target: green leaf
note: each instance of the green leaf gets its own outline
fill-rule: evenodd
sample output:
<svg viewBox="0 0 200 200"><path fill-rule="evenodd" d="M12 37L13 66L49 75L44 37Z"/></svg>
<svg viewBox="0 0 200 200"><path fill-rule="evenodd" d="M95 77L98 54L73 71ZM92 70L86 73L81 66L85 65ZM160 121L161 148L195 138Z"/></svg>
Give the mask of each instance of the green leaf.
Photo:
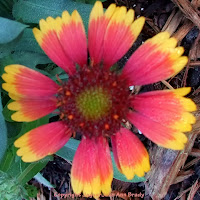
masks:
<svg viewBox="0 0 200 200"><path fill-rule="evenodd" d="M4 72L4 67L11 64L19 64L24 65L35 70L40 72L46 75L50 75L48 73L43 70L38 69L36 66L40 64L47 64L52 62L46 55L32 52L27 52L29 51L24 52L20 51L22 52L15 52L4 58L0 59L0 74L1 76Z"/></svg>
<svg viewBox="0 0 200 200"><path fill-rule="evenodd" d="M16 46L14 50L14 53L11 55L13 62L24 65L28 67L36 69L35 68L35 66L39 64L43 64L52 63L52 62L46 55L40 47L36 41L31 29L29 29L27 28L24 32L21 39L19 41ZM15 63L10 63L13 64Z"/></svg>
<svg viewBox="0 0 200 200"><path fill-rule="evenodd" d="M75 2L71 0L53 0L55 1L49 0L42 0L44 1L38 0L29 0L23 1L25 0L19 0L14 4L13 9L13 15L17 20L21 20L25 23L38 23L40 19L44 19L50 16L54 17L61 16L62 12L65 10L69 11L71 14L73 10L77 9L82 18L86 29L87 29L89 17L90 12L93 6L92 5Z"/></svg>
<svg viewBox="0 0 200 200"><path fill-rule="evenodd" d="M0 16L3 17L8 18L12 18L12 12L13 0L1 0L0 3Z"/></svg>
<svg viewBox="0 0 200 200"><path fill-rule="evenodd" d="M11 20L10 20L6 18L0 17L0 22L1 26L0 31L0 44L4 44L10 42L19 36L19 35L27 26L27 25Z"/></svg>
<svg viewBox="0 0 200 200"><path fill-rule="evenodd" d="M17 44L14 49L16 51L26 51L38 53L43 54L45 55L44 51L41 48L37 42L33 34L32 29L28 28L26 28L23 32L22 36L21 38Z"/></svg>
<svg viewBox="0 0 200 200"><path fill-rule="evenodd" d="M53 158L52 156L48 156L41 160L36 162L30 163L24 163L16 154L16 149L13 145L9 147L4 157L4 158L0 164L0 170L5 172L11 176L17 178L19 182L23 185L33 178L33 177L45 167L48 162L53 160Z"/></svg>
<svg viewBox="0 0 200 200"><path fill-rule="evenodd" d="M12 55L12 59L13 59L15 63L11 63L11 64L15 64L17 63L28 67L31 68L35 69L35 66L39 64L46 64L51 62L53 61L50 61L48 57L46 55L37 53L29 52L25 51L27 52L20 51L22 52L14 52Z"/></svg>
<svg viewBox="0 0 200 200"><path fill-rule="evenodd" d="M6 120L7 134L8 138L13 138L17 136L20 132L23 124L22 122L7 122Z"/></svg>
<svg viewBox="0 0 200 200"><path fill-rule="evenodd" d="M28 165L24 170L21 170L20 174L17 178L19 182L23 185L27 183L30 180L40 171L45 167L48 162L53 160L53 157L52 156L48 156L43 159L37 162L36 162L29 164L25 163Z"/></svg>
<svg viewBox="0 0 200 200"><path fill-rule="evenodd" d="M6 150L7 144L7 131L5 122L2 112L2 106L1 97L0 100L0 162L3 157Z"/></svg>
<svg viewBox="0 0 200 200"><path fill-rule="evenodd" d="M16 157L16 150L13 145L12 145L8 147L5 154L4 155L4 156L1 162L0 163L0 171L2 171L7 172L10 168L13 162L14 162L14 158Z"/></svg>
<svg viewBox="0 0 200 200"><path fill-rule="evenodd" d="M66 160L72 161L76 151L80 142L81 141L76 140L72 138L71 137L65 146L59 150L56 154L57 155L65 159Z"/></svg>
<svg viewBox="0 0 200 200"><path fill-rule="evenodd" d="M26 184L24 187L26 190L28 194L30 200L30 197L35 198L37 198L37 195L38 191L36 187L37 186Z"/></svg>
<svg viewBox="0 0 200 200"><path fill-rule="evenodd" d="M11 53L10 55L0 59L0 75L1 77L4 72L4 68L7 64L8 65L13 62L11 57ZM0 83L2 84L4 82L0 76ZM4 89L3 92L5 93Z"/></svg>
<svg viewBox="0 0 200 200"><path fill-rule="evenodd" d="M7 104L11 104L10 103L14 101L12 100L11 98L4 107L3 109L3 113L2 111L4 117L6 121L10 122L14 122L13 121L11 118L11 115L16 111L13 111L9 110L7 106L9 105Z"/></svg>
<svg viewBox="0 0 200 200"><path fill-rule="evenodd" d="M114 160L113 153L111 152L112 163L113 165L114 178L124 182L144 182L146 180L145 177L138 177L136 174L132 180L128 180L123 174L118 171L120 170L118 170Z"/></svg>
<svg viewBox="0 0 200 200"><path fill-rule="evenodd" d="M49 188L55 188L55 186L50 183L47 179L43 177L41 173L37 173L34 177L38 182Z"/></svg>
<svg viewBox="0 0 200 200"><path fill-rule="evenodd" d="M81 141L76 140L72 138L71 138L63 148L59 150L56 154L57 155L61 157L66 160L72 161L75 154L76 150L77 149L80 142ZM144 177L140 177L136 176L131 180L127 180L125 176L119 172L116 165L114 159L113 154L111 151L112 165L113 163L114 178L120 180L120 181L129 182L141 182L145 181L145 179Z"/></svg>
<svg viewBox="0 0 200 200"><path fill-rule="evenodd" d="M23 185L24 185L30 180L39 172L45 167L48 162L53 160L53 158L52 156L48 156L41 160L36 162L30 163L24 163L21 159L21 158L16 155L16 151L17 149L12 145L11 145L4 156L4 158L0 164L0 169L8 174L13 177L16 177L19 183ZM48 121L48 117L49 116L45 117L36 121L29 123L23 123L23 126L21 131L19 135L21 135L32 129L44 124L46 124Z"/></svg>
<svg viewBox="0 0 200 200"><path fill-rule="evenodd" d="M29 165L32 165L30 166L34 167L34 174L33 176L39 172L42 168L43 165L41 165L40 162L46 161L44 159L40 161L39 162L32 163L34 165L29 164L31 163L27 163L22 162L21 158L16 155L16 150L17 150L13 145L13 140L17 138L15 138L11 140L11 144L3 158L1 163L0 164L0 169L8 173L12 176L19 177L17 176L22 176L22 180L25 175L25 179L26 181L26 174L29 174ZM48 116L47 116L32 122L26 123L24 122L19 124L23 124L20 132L18 132L18 137L24 134L30 130L40 126L47 123L49 118ZM39 166L37 170L37 164L38 163L40 163L38 165ZM47 160L51 159L51 157L50 156ZM30 178L31 176L32 175L27 176ZM17 132L17 131L15 131L15 135ZM25 174L24 176L23 171Z"/></svg>
<svg viewBox="0 0 200 200"><path fill-rule="evenodd" d="M7 106L8 106L9 103L13 102L13 101L11 98L6 104L3 109L3 113L2 111L5 120L6 120L7 133L7 137L9 138L17 136L19 134L22 127L22 123L18 122L14 122L11 118L11 115L16 111L13 111L9 110Z"/></svg>
<svg viewBox="0 0 200 200"><path fill-rule="evenodd" d="M41 64L43 64L52 63L52 62L46 55L39 46L36 41L34 37L31 29L25 29L23 33L14 40L11 42L6 44L0 45L0 59L1 57L0 61L1 65L2 66L0 71L2 71L3 67L10 64L21 64L31 68L35 69L36 65Z"/></svg>
<svg viewBox="0 0 200 200"><path fill-rule="evenodd" d="M19 35L20 36L18 36L13 40L10 42L4 44L0 44L0 58L2 58L6 56L7 56L13 52L17 44L21 38L22 34L21 32Z"/></svg>

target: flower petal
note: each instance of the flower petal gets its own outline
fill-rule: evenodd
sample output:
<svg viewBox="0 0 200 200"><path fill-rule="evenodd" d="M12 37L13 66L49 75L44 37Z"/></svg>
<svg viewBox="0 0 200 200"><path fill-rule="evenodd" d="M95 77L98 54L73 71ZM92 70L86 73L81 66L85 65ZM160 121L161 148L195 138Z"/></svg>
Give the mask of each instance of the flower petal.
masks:
<svg viewBox="0 0 200 200"><path fill-rule="evenodd" d="M99 64L103 60L104 67L109 68L121 58L129 49L137 38L145 22L145 18L141 17L134 21L134 12L131 8L127 13L126 7L116 7L116 5L112 4L109 6L105 13L103 11L103 7L101 2L97 1L94 6L91 12L90 17L88 33L88 40L89 52L93 65Z"/></svg>
<svg viewBox="0 0 200 200"><path fill-rule="evenodd" d="M89 52L92 64L96 65L97 64L101 62L102 58L103 48L102 48L104 36L107 24L108 24L108 19L107 22L104 18L103 6L101 2L97 1L94 5L94 6L90 14L89 24L88 31L88 44ZM115 4L113 9L115 9ZM110 5L109 9L111 7Z"/></svg>
<svg viewBox="0 0 200 200"><path fill-rule="evenodd" d="M100 195L100 178L99 169L96 161L97 159L97 154L95 146L95 142L90 139L83 137L74 157L72 165L71 178L72 187L75 194L79 194L83 191L84 196L89 196L95 193L97 194L95 195Z"/></svg>
<svg viewBox="0 0 200 200"><path fill-rule="evenodd" d="M87 197L92 195L96 198L100 197L101 191L106 195L109 195L111 188L111 184L113 176L112 166L111 161L108 144L104 138L97 138L96 140L93 138L89 138L83 137L79 146L77 150L72 164L71 179L72 187L75 194L79 194L83 191L83 195Z"/></svg>
<svg viewBox="0 0 200 200"><path fill-rule="evenodd" d="M63 11L62 18L58 16L55 20L51 17L47 17L46 22L44 19L40 20L40 30L36 28L33 29L33 33L37 41L46 54L47 54L52 61L62 68L72 76L76 70L75 66L75 62L81 66L87 64L87 47L85 31L83 25L82 20L80 16L77 11L74 11L70 17L69 13L67 11Z"/></svg>
<svg viewBox="0 0 200 200"><path fill-rule="evenodd" d="M195 118L190 112L196 110L196 106L192 100L184 97L183 96L190 92L190 88L180 88L182 89L172 90L157 91L149 92L133 96L131 102L134 112L129 113L127 117L144 135L157 144L164 147L173 149L177 150L185 148L183 144L187 142L187 137L181 132L185 132L193 130L191 124L195 124Z"/></svg>
<svg viewBox="0 0 200 200"><path fill-rule="evenodd" d="M98 163L100 171L101 187L102 192L105 196L109 196L109 195L111 192L111 185L113 177L113 171L112 164L109 147L108 143L106 139L102 137L100 137L97 139L96 146L98 150L98 155L97 160L98 158Z"/></svg>
<svg viewBox="0 0 200 200"><path fill-rule="evenodd" d="M56 109L56 99L52 98L53 99L35 99L31 100L27 99L22 99L12 102L9 104L8 105L8 109L12 110L17 111L11 116L12 120L20 122L28 122L33 121L45 116L50 113Z"/></svg>
<svg viewBox="0 0 200 200"><path fill-rule="evenodd" d="M129 85L143 85L152 83L166 79L176 74L183 69L183 68L187 63L189 59L185 56L181 56L184 51L183 47L176 47L177 43L176 39L172 37L170 39L170 34L167 32L163 32L158 34L152 38L146 41L143 45L138 48L130 58L126 64L122 72L122 76L124 76L128 81Z"/></svg>
<svg viewBox="0 0 200 200"><path fill-rule="evenodd" d="M55 23L47 23L44 19L40 20L40 30L36 28L33 29L33 33L38 43L43 50L52 61L57 65L66 71L69 75L73 75L75 72L75 65L68 55L66 55L57 35L57 32L61 30L61 18L57 18L55 21L53 18L49 17L48 20L49 18L48 22L51 21Z"/></svg>
<svg viewBox="0 0 200 200"><path fill-rule="evenodd" d="M145 148L143 144L141 142L133 133L128 130L124 128L121 128L119 132L118 132L111 138L114 157L116 164L118 168L127 178L127 179L131 179L136 175L140 177L143 177L145 172L147 172L150 170L150 166L148 153Z"/></svg>
<svg viewBox="0 0 200 200"><path fill-rule="evenodd" d="M22 156L22 160L25 162L32 162L37 161L43 158L48 155L50 155L56 152L66 144L66 143L69 139L71 135L71 132L69 128L62 122L54 122L49 124L41 126L30 131L25 134L16 140L14 144L17 148L21 148L17 151L17 156Z"/></svg>
<svg viewBox="0 0 200 200"><path fill-rule="evenodd" d="M49 78L42 74L38 72L21 65L9 65L4 68L5 72L7 72L2 75L3 80L7 83L2 84L3 89L7 91L8 92L10 97L15 100L24 98L31 99L40 99L44 98L51 97L56 94L57 91L59 87L56 83Z"/></svg>
<svg viewBox="0 0 200 200"><path fill-rule="evenodd" d="M77 10L73 10L71 17L67 11L62 12L62 29L58 32L58 36L63 48L65 52L73 61L73 62L78 64L81 66L83 66L87 64L87 41L85 31L82 20Z"/></svg>

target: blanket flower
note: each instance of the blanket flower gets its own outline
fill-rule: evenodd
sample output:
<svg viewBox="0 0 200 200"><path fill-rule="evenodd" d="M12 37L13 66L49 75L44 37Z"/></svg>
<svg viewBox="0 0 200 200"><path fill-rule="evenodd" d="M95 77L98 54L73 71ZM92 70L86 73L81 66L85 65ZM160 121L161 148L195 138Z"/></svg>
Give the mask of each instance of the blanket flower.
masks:
<svg viewBox="0 0 200 200"><path fill-rule="evenodd" d="M183 149L187 139L185 132L191 131L195 118L191 112L196 110L196 106L191 99L184 97L190 92L190 88L183 88L171 90L153 91L135 95L130 92L129 86L151 84L168 78L177 74L186 64L188 60L186 56L182 56L184 51L183 47L177 47L177 40L167 32L161 32L141 45L133 54L127 62L122 70L118 71L111 68L129 49L137 38L142 29L146 19L142 16L134 20L134 11L111 4L105 12L101 2L96 1L90 15L87 40L82 20L76 9L71 15L66 11L62 12L62 17L42 19L39 23L40 29L34 28L33 33L38 43L51 60L69 75L68 81L56 83L45 75L21 65L10 65L5 67L5 72L2 77L5 82L2 86L13 100L7 107L11 110L16 111L12 116L13 120L21 122L30 122L38 119L56 110L59 111L60 120L36 128L28 132L16 140L14 144L18 148L17 155L22 157L23 162L31 162L39 160L50 154L54 153L64 146L74 132L82 133L82 139L74 157L71 172L71 184L76 195L83 192L84 196L92 195L97 199L102 193L106 196L110 194L113 172L109 146L111 140L112 149L117 167L128 179L132 179L135 175L142 177L150 168L148 153L141 141L128 129L123 126L128 120L148 138L155 143L163 147L178 150Z"/></svg>

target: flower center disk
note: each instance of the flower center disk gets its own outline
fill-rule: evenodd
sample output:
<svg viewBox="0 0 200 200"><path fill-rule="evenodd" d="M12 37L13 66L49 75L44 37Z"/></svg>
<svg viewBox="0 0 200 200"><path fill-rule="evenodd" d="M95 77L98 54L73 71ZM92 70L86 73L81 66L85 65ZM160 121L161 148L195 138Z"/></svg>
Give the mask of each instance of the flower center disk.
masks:
<svg viewBox="0 0 200 200"><path fill-rule="evenodd" d="M76 99L76 104L78 109L83 116L88 120L95 121L100 119L106 115L111 107L112 104L111 97L107 91L103 88L98 86L94 87L90 87L92 88L87 89L79 94L78 95Z"/></svg>
<svg viewBox="0 0 200 200"><path fill-rule="evenodd" d="M129 109L129 91L128 86L123 78L122 78L117 74L108 70L103 69L99 66L97 67L93 67L91 68L87 67L79 69L74 76L71 76L68 81L62 83L58 92L57 99L57 105L60 112L60 118L74 131L90 137L99 135L108 136L112 135L118 131L121 126L122 120L126 118L126 115Z"/></svg>

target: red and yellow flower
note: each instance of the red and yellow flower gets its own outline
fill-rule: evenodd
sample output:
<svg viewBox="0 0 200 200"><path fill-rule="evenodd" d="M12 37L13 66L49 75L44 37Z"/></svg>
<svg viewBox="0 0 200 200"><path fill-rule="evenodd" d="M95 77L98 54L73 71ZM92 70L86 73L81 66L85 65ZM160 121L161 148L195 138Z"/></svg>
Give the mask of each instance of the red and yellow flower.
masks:
<svg viewBox="0 0 200 200"><path fill-rule="evenodd" d="M5 72L2 77L5 82L2 86L14 101L8 105L8 109L16 111L12 116L13 121L28 122L41 118L57 109L61 120L41 126L30 131L15 141L15 146L19 148L17 154L26 162L36 161L54 153L64 146L74 132L82 133L82 139L75 155L72 166L71 179L73 189L76 194L83 192L84 196L92 195L97 198L100 194L109 195L111 191L111 184L113 177L113 172L108 140L111 139L114 158L118 168L128 179L132 179L134 175L143 176L150 168L148 153L139 139L129 130L123 127L124 122L129 121L151 140L162 147L178 150L182 150L188 139L183 132L191 131L195 118L190 112L197 110L195 105L190 99L183 97L190 92L190 88L184 88L172 90L155 91L134 95L130 95L129 86L149 84L166 79L178 73L186 65L188 58L182 55L184 51L183 47L176 47L177 41L167 32L163 32L148 40L137 49L127 62L121 72L110 69L129 49L137 38L145 22L144 16L134 20L134 12L131 8L128 12L125 7L117 7L113 4L104 12L101 2L96 2L90 14L88 33L88 43L80 14L75 10L71 15L66 11L62 12L62 17L42 19L39 24L40 29L34 28L33 33L40 46L53 62L59 66L69 74L69 78L67 82L56 83L44 75L40 73L21 65L10 65L5 67Z"/></svg>

